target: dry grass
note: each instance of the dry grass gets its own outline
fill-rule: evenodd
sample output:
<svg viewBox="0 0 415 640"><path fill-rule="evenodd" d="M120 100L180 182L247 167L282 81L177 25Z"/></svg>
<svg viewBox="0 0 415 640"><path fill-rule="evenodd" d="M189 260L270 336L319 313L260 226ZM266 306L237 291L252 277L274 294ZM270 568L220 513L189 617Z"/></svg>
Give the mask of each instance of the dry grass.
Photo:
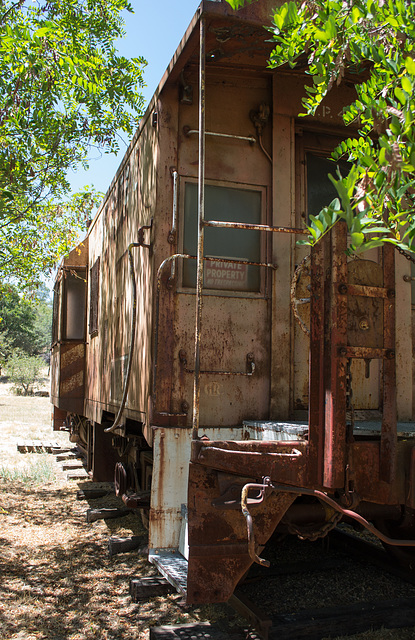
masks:
<svg viewBox="0 0 415 640"><path fill-rule="evenodd" d="M50 407L48 398L12 396L8 394L9 389L0 383L0 466L4 474L0 484L0 539L2 551L0 558L0 640L144 640L148 638L149 628L154 625L188 623L200 620L219 621L224 625L245 626L236 616L230 619L227 606L184 607L180 604L181 598L176 594L137 604L132 603L128 593L129 578L155 574L155 568L136 552L109 557L107 547L109 537L143 534L139 519L131 515L124 519L100 521L87 525L85 514L88 507L114 506L117 502L115 495L88 502L76 500L76 491L92 484L88 482L68 482L52 455L44 456L52 471L52 477L35 479L34 469L42 458L41 454L19 454L16 447L17 441L23 439L58 440L67 443L66 434L53 434L50 427ZM352 636L357 640L409 640L415 638L415 630L384 630ZM17 480L9 481L4 471L18 468Z"/></svg>
<svg viewBox="0 0 415 640"><path fill-rule="evenodd" d="M50 425L50 406L48 398L9 395L9 387L0 383L0 472L0 520L1 524L0 541L2 550L0 558L0 640L134 640L147 638L150 625L173 624L207 619L210 608L189 610L180 605L181 597L176 594L138 604L132 603L128 593L129 578L155 574L155 568L136 552L108 557L108 537L144 534L140 520L132 515L122 519L86 523L86 510L90 507L121 506L114 495L88 502L76 500L76 490L94 485L89 482L68 482L52 455L17 453L17 441L32 439L67 442L67 434L53 434ZM36 478L35 470L41 459L46 459L54 476L47 481ZM17 469L17 480L11 482L6 473ZM215 615L224 615L218 606Z"/></svg>
<svg viewBox="0 0 415 640"><path fill-rule="evenodd" d="M48 398L33 396L24 397L12 395L12 385L8 383L0 383L0 480L3 478L8 481L20 480L37 483L51 480L57 471L50 456L35 453L23 455L17 451L17 443L22 441L35 440L53 441L62 444L67 444L67 433L54 433L51 429L51 406Z"/></svg>

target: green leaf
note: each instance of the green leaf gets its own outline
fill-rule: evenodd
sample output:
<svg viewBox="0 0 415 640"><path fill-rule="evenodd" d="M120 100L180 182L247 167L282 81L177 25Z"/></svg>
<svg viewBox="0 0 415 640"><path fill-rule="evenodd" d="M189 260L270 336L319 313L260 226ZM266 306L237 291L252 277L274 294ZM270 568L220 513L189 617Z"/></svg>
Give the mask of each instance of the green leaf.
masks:
<svg viewBox="0 0 415 640"><path fill-rule="evenodd" d="M411 94L412 92L413 85L409 77L408 76L404 76L401 80L402 89L408 94Z"/></svg>
<svg viewBox="0 0 415 640"><path fill-rule="evenodd" d="M406 104L408 97L406 93L399 87L395 87L394 92L395 95L398 99L401 104L404 105Z"/></svg>
<svg viewBox="0 0 415 640"><path fill-rule="evenodd" d="M50 28L47 26L45 26L38 29L34 32L34 36L38 37L39 38L44 36L44 35L50 31Z"/></svg>
<svg viewBox="0 0 415 640"><path fill-rule="evenodd" d="M353 244L356 248L360 247L363 244L364 240L364 234L360 232L356 232L351 234L351 240Z"/></svg>
<svg viewBox="0 0 415 640"><path fill-rule="evenodd" d="M415 60L409 56L405 58L405 67L407 71L410 75L415 76Z"/></svg>

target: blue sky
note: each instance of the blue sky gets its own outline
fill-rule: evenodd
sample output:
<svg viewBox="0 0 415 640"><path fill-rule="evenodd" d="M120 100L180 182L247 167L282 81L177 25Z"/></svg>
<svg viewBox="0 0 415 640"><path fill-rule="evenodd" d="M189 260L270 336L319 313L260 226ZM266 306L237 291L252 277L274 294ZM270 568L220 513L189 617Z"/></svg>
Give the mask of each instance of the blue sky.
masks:
<svg viewBox="0 0 415 640"><path fill-rule="evenodd" d="M199 0L160 0L149 2L145 0L131 0L135 13L124 12L126 36L117 42L117 47L120 53L127 57L142 56L147 60L148 64L144 72L144 79L147 85L142 91L147 105L159 83L182 37L199 5ZM94 185L96 189L106 192L126 150L126 146L122 142L119 156L109 155L95 156L90 162L90 168L87 172L80 170L68 176L74 191L87 184Z"/></svg>

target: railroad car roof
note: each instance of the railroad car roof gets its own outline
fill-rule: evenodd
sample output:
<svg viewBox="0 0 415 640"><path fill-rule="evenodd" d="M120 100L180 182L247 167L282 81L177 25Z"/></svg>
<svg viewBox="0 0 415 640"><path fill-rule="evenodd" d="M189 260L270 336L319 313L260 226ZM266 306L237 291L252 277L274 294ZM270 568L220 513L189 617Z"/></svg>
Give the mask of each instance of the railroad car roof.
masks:
<svg viewBox="0 0 415 640"><path fill-rule="evenodd" d="M196 11L167 68L158 86L149 103L137 130L108 189L101 205L91 225L90 230L106 202L146 123L153 112L157 100L166 84L178 83L184 66L199 66L199 31L198 24L202 14L207 20L206 39L207 58L218 69L229 70L243 68L245 73L259 74L271 73L265 66L273 46L264 25L271 24L271 15L274 7L283 4L283 0L259 0L237 11L233 10L225 0L203 0Z"/></svg>

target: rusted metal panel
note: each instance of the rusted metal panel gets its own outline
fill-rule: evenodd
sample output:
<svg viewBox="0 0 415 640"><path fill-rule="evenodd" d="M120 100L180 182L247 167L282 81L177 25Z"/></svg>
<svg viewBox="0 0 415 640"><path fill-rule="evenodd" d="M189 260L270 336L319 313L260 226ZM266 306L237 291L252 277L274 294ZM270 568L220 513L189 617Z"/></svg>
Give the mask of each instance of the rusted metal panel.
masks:
<svg viewBox="0 0 415 640"><path fill-rule="evenodd" d="M62 265L65 268L72 268L84 267L88 263L88 259L89 241L87 237L74 249L64 258Z"/></svg>
<svg viewBox="0 0 415 640"><path fill-rule="evenodd" d="M306 441L297 441L261 442L257 441L235 442L219 441L213 442L195 441L192 445L192 461L210 468L237 474L242 470L245 475L253 478L258 477L269 476L273 481L295 485L305 486L308 484L306 455L307 445Z"/></svg>
<svg viewBox="0 0 415 640"><path fill-rule="evenodd" d="M325 374L324 361L325 357L324 328L326 309L326 303L324 287L325 275L327 267L328 253L328 238L321 240L313 249L311 256L311 281L313 285L311 290L310 331L310 373L309 384L310 388L309 399L309 461L311 478L317 485L322 486L323 481L325 411Z"/></svg>
<svg viewBox="0 0 415 640"><path fill-rule="evenodd" d="M352 470L351 476L353 480L355 489L362 500L379 504L405 504L408 494L408 485L409 461L414 440L398 441L396 449L396 470L394 479L390 482L385 482L380 475L380 444L378 439L377 441L359 441L350 445L350 466Z"/></svg>
<svg viewBox="0 0 415 640"><path fill-rule="evenodd" d="M232 594L237 583L252 563L248 550L247 529L245 519L239 510L223 510L211 505L221 492L217 471L195 464L191 464L189 474L188 514L189 522L189 550L188 579L186 599L187 603L220 602L227 601ZM257 544L262 548L295 498L289 494L271 494L264 502L252 508L254 534Z"/></svg>
<svg viewBox="0 0 415 640"><path fill-rule="evenodd" d="M288 419L291 410L292 396L291 382L292 378L292 354L293 350L291 330L291 316L289 296L289 289L286 285L290 280L293 267L293 248L295 244L295 238L278 234L272 234L271 243L272 260L278 267L272 276L271 345L271 368L270 383L271 387L270 408L270 418ZM273 80L273 126L278 135L272 135L272 215L271 224L285 226L301 226L294 223L294 199L295 195L293 154L294 144L294 130L292 118L280 116L281 97L274 75Z"/></svg>
<svg viewBox="0 0 415 640"><path fill-rule="evenodd" d="M201 374L200 417L201 425L207 426L214 425L221 426L241 424L243 419L263 419L268 417L269 395L269 372L270 360L269 337L266 331L268 319L268 301L251 298L235 298L209 295L203 298L203 313L204 321L201 348L201 370L215 371L240 372L246 370L247 353L252 353L255 364L255 371L252 376ZM185 403L190 407L192 402L193 375L186 372L186 368L180 358L180 350L186 351L188 359L188 368L193 369L194 358L191 345L194 339L194 296L179 294L176 306L176 345L174 351L174 376L172 388L172 403L171 407L174 412L180 412ZM191 410L186 424L190 424Z"/></svg>
<svg viewBox="0 0 415 640"><path fill-rule="evenodd" d="M84 386L85 352L85 345L83 341L81 342L71 342L59 344L60 360L59 402L56 405L61 409L81 415L83 414Z"/></svg>
<svg viewBox="0 0 415 640"><path fill-rule="evenodd" d="M384 301L384 348L389 350L390 357L383 361L383 412L380 457L380 479L386 482L392 482L396 472L397 422L396 399L396 371L395 348L395 254L393 246L385 245L383 251L384 285L391 293Z"/></svg>
<svg viewBox="0 0 415 640"><path fill-rule="evenodd" d="M338 222L332 230L332 263L330 289L330 317L327 313L329 322L326 335L327 346L326 353L326 365L330 362L325 384L326 388L326 404L324 473L323 480L324 486L331 489L343 487L345 482L346 450L346 360L341 350L346 343L347 321L347 297L343 289L347 284L347 259L346 255L347 241L346 225L342 222Z"/></svg>
<svg viewBox="0 0 415 640"><path fill-rule="evenodd" d="M409 467L408 493L406 503L409 508L415 509L415 447L412 447L410 456Z"/></svg>
<svg viewBox="0 0 415 640"><path fill-rule="evenodd" d="M268 23L272 10L283 4L285 0L266 0L259 2L250 4L237 10L232 9L227 0L204 0L201 4L202 10L207 12L211 15L224 16L228 16L245 23L253 22L262 25Z"/></svg>
<svg viewBox="0 0 415 640"><path fill-rule="evenodd" d="M54 345L51 350L50 374L51 376L51 402L56 405L59 395L60 366L60 352L59 345Z"/></svg>
<svg viewBox="0 0 415 640"><path fill-rule="evenodd" d="M395 255L395 283L396 297L395 301L396 331L396 365L397 387L397 412L398 420L409 421L413 419L413 413L414 407L412 385L413 370L415 359L413 356L413 341L412 318L413 312L411 306L411 284L403 279L411 273L411 263L404 256Z"/></svg>
<svg viewBox="0 0 415 640"><path fill-rule="evenodd" d="M66 425L66 422L67 412L58 408L58 407L54 406L53 408L52 415L52 422L53 430L55 431L59 431L63 429Z"/></svg>
<svg viewBox="0 0 415 640"><path fill-rule="evenodd" d="M161 427L153 427L153 463L151 489L151 503L149 537L149 549L168 548L178 548L180 533L182 525L182 504L187 504L187 495L189 464L191 457L191 428L174 428L170 426L165 428ZM258 426L241 426L233 428L220 427L205 429L204 433L211 442L223 437L228 442L257 438L257 445L264 436ZM273 442L264 443L269 452L273 449ZM304 441L300 444L303 449L307 445ZM288 446L293 443L284 442ZM239 468L236 473L241 473Z"/></svg>

